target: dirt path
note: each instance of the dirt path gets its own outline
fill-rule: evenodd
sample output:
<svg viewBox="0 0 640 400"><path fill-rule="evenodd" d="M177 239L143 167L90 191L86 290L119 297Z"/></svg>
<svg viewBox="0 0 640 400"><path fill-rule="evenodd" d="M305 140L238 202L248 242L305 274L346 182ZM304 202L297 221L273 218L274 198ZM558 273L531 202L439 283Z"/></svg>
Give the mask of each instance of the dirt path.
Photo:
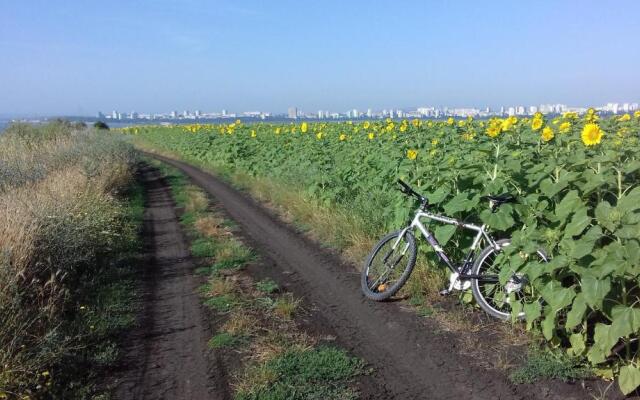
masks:
<svg viewBox="0 0 640 400"><path fill-rule="evenodd" d="M439 331L435 323L417 319L414 314L393 303L376 303L365 300L360 292L357 272L350 265L342 265L338 257L305 238L294 229L284 224L252 199L237 191L213 176L185 163L154 155L154 156L183 171L198 185L214 196L243 230L253 248L272 262L273 267L268 273L287 285L287 289L303 297L306 303L311 305L317 318L330 326L339 338L339 344L370 363L375 370L373 378L382 389L378 395L369 394L367 398L394 399L581 399L589 397L577 387L558 383L514 386L500 372L473 367L471 361L459 355L456 346L457 342L450 334Z"/></svg>
<svg viewBox="0 0 640 400"><path fill-rule="evenodd" d="M146 252L148 259L145 263L142 319L139 326L129 337L125 358L125 370L120 372L115 392L116 399L227 399L224 382L215 375L218 371L209 367L211 360L208 356L207 341L210 337L197 293L198 279L193 273L194 266L177 217L169 186L164 181L158 171L149 167L144 167L141 172L141 179L147 195L143 232Z"/></svg>

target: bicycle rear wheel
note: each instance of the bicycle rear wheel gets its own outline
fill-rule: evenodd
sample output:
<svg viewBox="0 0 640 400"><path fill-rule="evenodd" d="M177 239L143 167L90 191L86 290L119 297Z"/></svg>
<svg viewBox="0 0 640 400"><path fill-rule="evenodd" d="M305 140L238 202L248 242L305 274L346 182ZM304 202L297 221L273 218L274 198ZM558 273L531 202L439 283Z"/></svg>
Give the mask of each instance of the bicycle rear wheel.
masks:
<svg viewBox="0 0 640 400"><path fill-rule="evenodd" d="M472 267L471 274L479 276L479 279L472 279L472 293L479 306L488 314L498 319L507 320L512 319L512 306L517 302L524 304L533 300L532 288L524 274L514 273L503 286L499 281L499 275L505 261L501 256L503 249L511 244L510 238L496 241L497 247L487 246L480 254ZM537 260L529 261L548 262L548 258L542 250L537 250ZM520 311L515 319L524 319L524 312Z"/></svg>
<svg viewBox="0 0 640 400"><path fill-rule="evenodd" d="M415 264L417 254L415 240L413 233L409 231L405 231L404 235L400 238L402 231L396 231L385 236L374 248L367 258L361 276L361 287L365 296L371 300L380 301L387 299L396 294L409 278Z"/></svg>

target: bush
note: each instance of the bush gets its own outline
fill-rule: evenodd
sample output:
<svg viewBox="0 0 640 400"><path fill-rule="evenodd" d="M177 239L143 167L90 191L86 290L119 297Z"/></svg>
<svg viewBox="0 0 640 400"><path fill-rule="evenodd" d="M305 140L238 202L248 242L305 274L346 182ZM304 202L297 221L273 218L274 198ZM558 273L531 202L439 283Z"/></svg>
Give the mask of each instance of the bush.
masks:
<svg viewBox="0 0 640 400"><path fill-rule="evenodd" d="M108 130L110 129L108 125L105 122L101 121L96 121L93 125L94 128L98 130Z"/></svg>

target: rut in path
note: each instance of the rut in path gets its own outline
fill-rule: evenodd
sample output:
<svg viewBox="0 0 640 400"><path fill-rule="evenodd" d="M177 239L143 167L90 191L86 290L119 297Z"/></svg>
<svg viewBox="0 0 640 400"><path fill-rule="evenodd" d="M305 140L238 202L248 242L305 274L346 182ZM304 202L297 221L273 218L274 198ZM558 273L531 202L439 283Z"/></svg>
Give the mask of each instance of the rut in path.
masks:
<svg viewBox="0 0 640 400"><path fill-rule="evenodd" d="M210 337L197 293L198 279L194 274L194 265L176 214L170 190L158 171L149 167L143 167L141 173L141 179L147 195L143 233L148 259L145 263L144 282L144 302L140 327L134 330L128 340L125 356L126 369L120 374L115 391L115 399L228 399L224 382L220 383L216 375L222 372L209 368L207 341Z"/></svg>
<svg viewBox="0 0 640 400"><path fill-rule="evenodd" d="M238 223L253 249L270 261L273 268L268 272L281 281L287 282L287 289L304 298L306 304L310 304L316 317L328 324L338 337L341 345L371 364L374 369L373 378L383 389L377 399L427 399L431 400L450 399L556 399L575 400L589 398L577 385L546 383L515 386L499 371L474 367L472 362L458 352L456 339L451 335L441 331L435 323L427 320L419 321L413 313L403 311L397 304L366 301L360 292L358 274L351 266L342 264L339 258L306 239L293 229L284 224L254 201L213 176L189 164L164 157L151 155L183 171L195 183L217 199L232 219Z"/></svg>

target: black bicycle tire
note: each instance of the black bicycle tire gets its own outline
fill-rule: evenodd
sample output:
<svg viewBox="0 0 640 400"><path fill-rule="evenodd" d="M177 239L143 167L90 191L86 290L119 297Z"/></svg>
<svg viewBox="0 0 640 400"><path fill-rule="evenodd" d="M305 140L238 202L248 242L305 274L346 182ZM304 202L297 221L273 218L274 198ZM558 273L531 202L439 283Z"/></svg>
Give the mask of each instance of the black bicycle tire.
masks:
<svg viewBox="0 0 640 400"><path fill-rule="evenodd" d="M471 285L473 296L477 303L486 313L495 318L503 320L511 320L511 313L505 313L497 310L490 305L482 294L480 290L478 279L473 279ZM490 245L485 247L475 261L470 274L477 276L480 275L480 269L489 253L496 251L496 249ZM501 248L511 243L511 239L501 239L496 241L496 244ZM535 252L544 260L548 262L549 257L547 255L541 248ZM516 318L523 321L525 317L523 312Z"/></svg>
<svg viewBox="0 0 640 400"><path fill-rule="evenodd" d="M412 272L415 265L417 255L417 251L414 234L410 231L406 231L405 233L409 247L409 259L404 271L398 281L388 289L381 293L377 293L370 290L367 283L368 269L377 254L384 245L391 240L398 237L403 230L399 230L391 233L382 238L375 246L366 259L361 275L361 288L364 294L368 299L376 301L382 301L388 299L397 293L406 283Z"/></svg>

